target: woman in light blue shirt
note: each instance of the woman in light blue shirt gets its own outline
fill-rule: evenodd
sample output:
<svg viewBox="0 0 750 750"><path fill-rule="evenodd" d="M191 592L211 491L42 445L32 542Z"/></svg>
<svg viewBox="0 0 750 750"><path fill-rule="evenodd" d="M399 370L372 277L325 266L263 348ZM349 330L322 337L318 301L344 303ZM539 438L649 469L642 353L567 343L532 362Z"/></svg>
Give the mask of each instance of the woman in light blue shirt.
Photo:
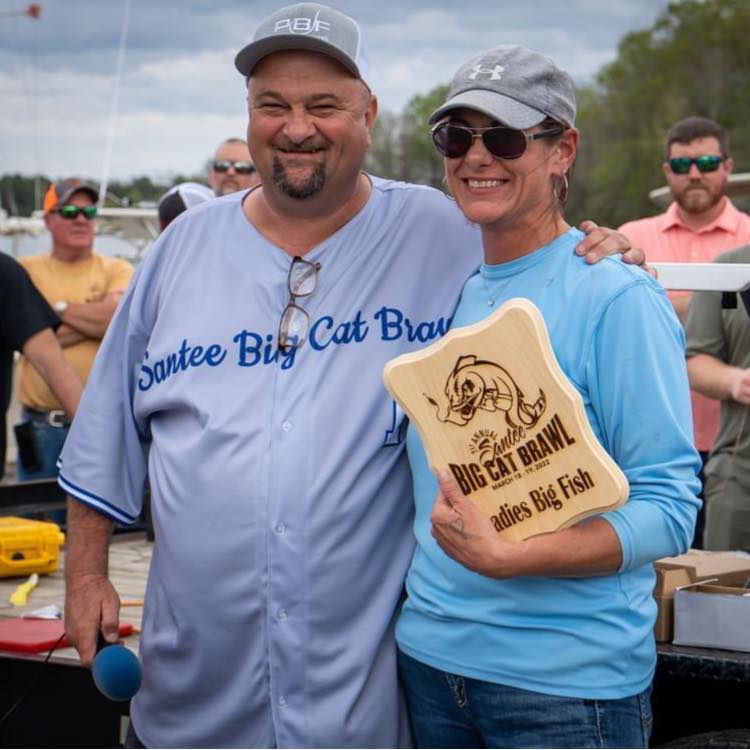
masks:
<svg viewBox="0 0 750 750"><path fill-rule="evenodd" d="M407 446L415 482L417 547L407 581L408 596L397 627L401 669L417 744L423 747L647 747L651 725L649 698L656 660L652 630L655 617L653 559L682 552L690 545L698 505L698 457L693 447L682 330L661 287L642 270L608 259L591 268L571 251L582 235L566 223L562 209L580 136L574 125L576 108L571 78L544 56L518 46L499 46L471 60L456 72L446 103L431 116L434 142L444 157L448 186L467 219L481 227L486 263L466 283L452 326L476 323L512 297L527 297L542 311L559 365L580 394L595 435L627 476L631 492L624 506L559 531L516 543L504 541L449 477L432 475L417 431L410 426Z"/></svg>

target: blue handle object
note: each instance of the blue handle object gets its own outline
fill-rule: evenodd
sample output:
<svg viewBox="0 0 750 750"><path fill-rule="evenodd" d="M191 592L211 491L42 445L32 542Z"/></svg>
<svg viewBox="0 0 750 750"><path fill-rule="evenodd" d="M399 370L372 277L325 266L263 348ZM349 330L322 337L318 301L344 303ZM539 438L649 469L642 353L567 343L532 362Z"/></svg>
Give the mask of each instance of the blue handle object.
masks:
<svg viewBox="0 0 750 750"><path fill-rule="evenodd" d="M140 663L136 655L126 647L119 645L110 645L101 649L97 654L93 662L92 671L94 681L100 692L112 701L126 701L131 699L139 690L141 683L141 668Z"/></svg>

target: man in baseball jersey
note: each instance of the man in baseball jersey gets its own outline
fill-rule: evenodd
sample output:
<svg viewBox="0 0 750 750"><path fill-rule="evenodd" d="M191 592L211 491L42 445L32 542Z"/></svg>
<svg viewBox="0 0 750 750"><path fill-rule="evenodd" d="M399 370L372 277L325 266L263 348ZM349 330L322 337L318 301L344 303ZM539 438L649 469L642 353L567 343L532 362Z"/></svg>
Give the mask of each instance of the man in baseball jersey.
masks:
<svg viewBox="0 0 750 750"><path fill-rule="evenodd" d="M357 23L331 8L309 3L282 8L261 23L252 42L237 55L236 66L248 80L250 149L262 186L194 207L171 223L142 265L106 339L63 454L60 482L71 496L67 563L66 630L86 664L93 658L97 629L114 641L120 602L106 575L107 545L113 521L131 522L139 515L145 476L149 477L156 539L146 595L140 647L145 679L130 708L134 730L146 746L403 746L409 743L408 724L397 685L393 625L413 547L411 481L404 451L404 420L380 382L381 367L392 357L424 346L445 333L463 280L480 261L479 235L440 191L366 176L362 167L376 113Z"/></svg>

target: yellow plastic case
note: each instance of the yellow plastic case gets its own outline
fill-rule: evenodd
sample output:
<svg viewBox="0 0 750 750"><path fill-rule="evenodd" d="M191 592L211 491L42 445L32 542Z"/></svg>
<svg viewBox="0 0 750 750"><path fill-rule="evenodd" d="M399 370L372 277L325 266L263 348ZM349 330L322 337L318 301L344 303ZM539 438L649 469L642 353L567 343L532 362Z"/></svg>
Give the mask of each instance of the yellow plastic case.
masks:
<svg viewBox="0 0 750 750"><path fill-rule="evenodd" d="M64 543L65 537L58 524L9 516L0 517L0 577L24 576L34 573L42 574L52 572L58 568L61 547Z"/></svg>

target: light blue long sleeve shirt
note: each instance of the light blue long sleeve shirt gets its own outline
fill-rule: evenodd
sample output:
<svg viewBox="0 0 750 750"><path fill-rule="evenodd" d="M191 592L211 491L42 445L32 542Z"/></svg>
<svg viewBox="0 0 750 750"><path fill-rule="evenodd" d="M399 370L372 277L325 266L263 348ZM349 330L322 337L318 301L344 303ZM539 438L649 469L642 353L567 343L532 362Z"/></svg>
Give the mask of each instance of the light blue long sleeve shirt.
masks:
<svg viewBox="0 0 750 750"><path fill-rule="evenodd" d="M404 652L440 670L548 694L604 699L625 697L643 691L652 680L656 658L652 632L655 616L653 559L682 552L689 546L699 505L698 456L694 450L682 331L663 290L647 273L610 258L592 267L572 252L582 233L572 229L541 249L508 263L483 267L466 283L452 327L468 325L482 319L508 299L523 296L537 305L544 317L558 362L581 396L596 437L623 470L631 488L626 505L602 515L614 528L622 549L622 566L617 573L601 577L560 579L528 577L499 581L474 573L445 555L430 534L430 514L438 488L416 429L410 426L406 442L415 483L417 547L407 580L408 598L397 626L397 640Z"/></svg>

